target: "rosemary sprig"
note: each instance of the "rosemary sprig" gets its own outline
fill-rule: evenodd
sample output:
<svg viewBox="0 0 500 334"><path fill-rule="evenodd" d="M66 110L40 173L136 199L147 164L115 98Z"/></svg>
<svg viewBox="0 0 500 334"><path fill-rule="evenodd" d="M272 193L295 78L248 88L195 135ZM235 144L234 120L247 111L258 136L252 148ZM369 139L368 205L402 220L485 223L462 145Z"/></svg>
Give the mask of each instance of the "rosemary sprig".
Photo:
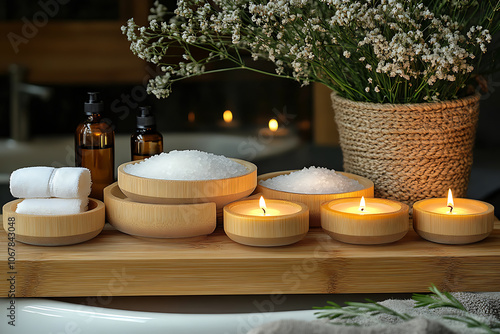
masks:
<svg viewBox="0 0 500 334"><path fill-rule="evenodd" d="M450 293L446 292L441 292L433 283L429 289L433 294L413 294L412 299L416 301L415 308L426 307L430 309L445 307L449 307L461 310L467 312L466 308L454 297Z"/></svg>
<svg viewBox="0 0 500 334"><path fill-rule="evenodd" d="M326 310L323 312L316 312L317 318L327 318L331 320L336 319L345 320L349 320L359 316L369 314L367 315L373 316L381 314L385 314L394 316L404 321L413 319L413 317L405 313L402 314L369 299L365 300L369 303L351 302L346 302L346 306L342 307L336 303L328 301L329 306L321 307L314 307L317 309ZM354 322L350 325L360 325Z"/></svg>
<svg viewBox="0 0 500 334"><path fill-rule="evenodd" d="M463 323L469 328L480 329L489 334L496 334L500 333L500 322L493 322L489 324L480 321L474 318L470 312L466 309L462 303L449 293L440 291L433 283L429 289L431 294L413 294L412 299L416 302L414 308L426 307L429 309L433 309L445 307L453 308L465 312L461 315L445 316L441 318ZM385 314L394 316L404 321L410 320L415 318L405 313L400 313L371 300L366 299L367 303L351 302L346 302L346 306L342 306L330 301L327 302L328 306L313 308L321 311L314 313L319 318L327 318L331 320L351 320L344 325L360 325L354 319L359 316L367 315L374 316L381 314ZM341 324L338 322L331 322L334 324Z"/></svg>
<svg viewBox="0 0 500 334"><path fill-rule="evenodd" d="M421 294L413 294L412 299L416 301L415 308L423 307L427 307L430 309L434 309L444 307L448 307L460 310L465 312L465 315L449 316L443 316L443 319L454 320L466 324L468 328L475 328L482 329L487 333L500 333L494 330L496 328L500 328L500 322L496 322L489 325L481 322L476 319L472 318L466 308L457 299L447 292L441 292L433 283L429 289L432 293L427 295Z"/></svg>

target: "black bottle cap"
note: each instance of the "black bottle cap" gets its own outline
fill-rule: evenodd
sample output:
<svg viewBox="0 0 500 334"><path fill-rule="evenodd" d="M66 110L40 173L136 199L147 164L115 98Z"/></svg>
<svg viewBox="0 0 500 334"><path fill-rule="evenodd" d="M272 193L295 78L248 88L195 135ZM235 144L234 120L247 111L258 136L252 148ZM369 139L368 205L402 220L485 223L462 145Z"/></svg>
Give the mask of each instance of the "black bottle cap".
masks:
<svg viewBox="0 0 500 334"><path fill-rule="evenodd" d="M88 92L88 102L85 102L84 106L84 110L85 114L90 115L96 113L102 113L104 109L104 105L103 102L99 100L99 93L97 92Z"/></svg>
<svg viewBox="0 0 500 334"><path fill-rule="evenodd" d="M145 106L143 107L139 107L139 112L137 116L137 128L142 128L153 127L156 125L154 116L152 115L150 106Z"/></svg>

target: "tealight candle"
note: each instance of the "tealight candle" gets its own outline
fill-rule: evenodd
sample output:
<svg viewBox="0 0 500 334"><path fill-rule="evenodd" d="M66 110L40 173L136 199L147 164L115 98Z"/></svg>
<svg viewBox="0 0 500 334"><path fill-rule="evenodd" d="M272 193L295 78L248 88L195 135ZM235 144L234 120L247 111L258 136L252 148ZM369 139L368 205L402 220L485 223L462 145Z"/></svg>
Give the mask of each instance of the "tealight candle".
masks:
<svg viewBox="0 0 500 334"><path fill-rule="evenodd" d="M407 233L409 226L409 207L405 204L391 200L376 198L343 198L330 201L321 205L321 226L332 238L346 243L357 244L380 244L394 242L402 238Z"/></svg>
<svg viewBox="0 0 500 334"><path fill-rule="evenodd" d="M262 196L259 200L247 200L230 203L224 207L224 232L234 241L243 244L253 246L279 246L291 244L300 240L307 234L309 227L309 211L306 205L298 203L281 200L269 199L265 200Z"/></svg>
<svg viewBox="0 0 500 334"><path fill-rule="evenodd" d="M484 239L492 232L494 219L494 207L490 204L480 201L471 199L459 198L453 199L451 188L448 193L448 198L439 198L427 199L416 202L413 207L413 225L415 232L425 239L433 242L447 244L464 244L476 242Z"/></svg>

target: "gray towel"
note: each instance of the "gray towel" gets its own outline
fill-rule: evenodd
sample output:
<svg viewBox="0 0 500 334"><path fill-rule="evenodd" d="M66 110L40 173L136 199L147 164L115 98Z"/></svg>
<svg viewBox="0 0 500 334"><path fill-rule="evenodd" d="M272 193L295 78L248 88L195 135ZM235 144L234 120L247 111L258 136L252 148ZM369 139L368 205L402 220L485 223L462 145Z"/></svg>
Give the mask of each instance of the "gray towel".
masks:
<svg viewBox="0 0 500 334"><path fill-rule="evenodd" d="M404 323L392 325L377 325L366 327L343 326L333 325L320 321L314 321L310 322L295 320L281 320L267 324L252 330L247 334L304 334L308 333L313 334L404 334L424 334L428 333L451 334L456 333L439 322L423 318L416 318Z"/></svg>
<svg viewBox="0 0 500 334"><path fill-rule="evenodd" d="M450 320L442 319L444 315L454 316L464 314L462 311L450 308L429 309L425 308L414 308L414 300L387 300L379 303L401 313L406 313L416 318L405 322L396 317L384 314L373 316L362 316L349 320L335 320L336 324L332 324L324 320L319 320L310 322L294 320L281 320L263 325L248 332L248 334L387 334L434 334L483 333L485 331L467 328L465 324ZM500 293L462 293L453 294L475 318L489 324L493 321L500 321ZM361 327L346 324L354 322L361 324Z"/></svg>

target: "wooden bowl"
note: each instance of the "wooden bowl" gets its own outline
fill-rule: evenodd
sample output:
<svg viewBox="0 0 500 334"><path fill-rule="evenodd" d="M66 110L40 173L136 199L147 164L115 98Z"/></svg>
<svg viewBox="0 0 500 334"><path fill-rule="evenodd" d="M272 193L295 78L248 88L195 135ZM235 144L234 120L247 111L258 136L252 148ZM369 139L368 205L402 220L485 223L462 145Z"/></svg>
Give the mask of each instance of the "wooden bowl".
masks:
<svg viewBox="0 0 500 334"><path fill-rule="evenodd" d="M104 189L104 202L106 205L106 215L107 221L121 232L137 236L159 238L181 238L207 235L213 232L216 226L216 203L179 204L152 204L135 202L126 197L115 182Z"/></svg>
<svg viewBox="0 0 500 334"><path fill-rule="evenodd" d="M268 208L277 208L281 207L289 211L289 213L276 216L253 216L244 213L251 207L258 207L258 200L245 200L231 203L224 207L224 230L228 237L234 241L245 245L254 246L262 246L267 247L288 245L300 241L307 233L309 229L309 215L307 205L300 203L296 203L280 200L267 200Z"/></svg>
<svg viewBox="0 0 500 334"><path fill-rule="evenodd" d="M252 163L238 159L230 159L243 165L248 169L248 173L241 176L223 179L211 180L166 180L147 178L132 175L124 172L124 167L129 164L137 163L139 161L134 161L122 164L118 168L118 184L122 192L133 201L145 203L172 204L184 204L203 203L214 202L219 210L227 203L241 199L251 194L254 190L257 184L257 167Z"/></svg>
<svg viewBox="0 0 500 334"><path fill-rule="evenodd" d="M7 234L11 233L15 233L15 240L28 244L43 246L54 246L69 245L83 242L91 239L98 235L103 229L105 222L105 208L104 203L98 200L90 198L87 211L82 213L67 215L39 215L19 214L15 212L17 206L23 199L15 200L5 204L3 207L3 228Z"/></svg>
<svg viewBox="0 0 500 334"><path fill-rule="evenodd" d="M300 202L306 204L309 208L309 223L311 227L321 227L321 212L320 210L321 204L338 198L357 197L365 196L365 198L374 197L374 186L373 182L363 177L349 173L341 172L336 172L357 181L365 187L361 190L343 193L331 194L306 194L286 192L268 188L259 184L260 180L266 180L280 175L289 174L295 170L275 172L260 175L258 178L258 184L255 192L261 193L266 198L282 199L294 202Z"/></svg>

